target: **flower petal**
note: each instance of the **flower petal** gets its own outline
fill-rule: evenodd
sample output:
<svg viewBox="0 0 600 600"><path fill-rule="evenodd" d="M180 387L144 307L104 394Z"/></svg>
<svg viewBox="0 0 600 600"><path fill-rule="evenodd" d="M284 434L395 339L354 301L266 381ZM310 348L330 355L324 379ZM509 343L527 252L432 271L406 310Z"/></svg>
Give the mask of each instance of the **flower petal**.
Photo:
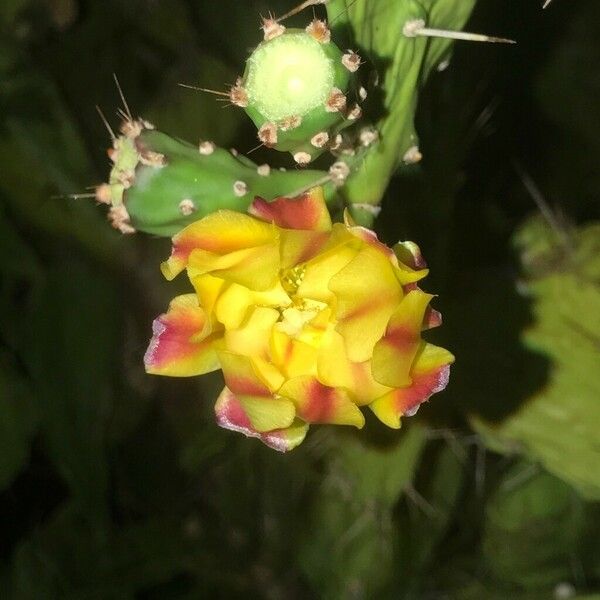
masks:
<svg viewBox="0 0 600 600"><path fill-rule="evenodd" d="M224 325L225 329L235 329L240 327L242 322L246 317L249 310L252 306L283 307L292 303L279 281L272 288L262 291L254 291L235 283L226 285L218 299L215 308L215 314L218 321Z"/></svg>
<svg viewBox="0 0 600 600"><path fill-rule="evenodd" d="M218 255L223 255L245 249L258 247L276 242L277 236L277 231L272 225L238 212L226 210L219 210L191 224L173 237L173 244L172 253L169 259L160 266L166 279L171 280L187 266L189 255L195 250L203 250Z"/></svg>
<svg viewBox="0 0 600 600"><path fill-rule="evenodd" d="M272 328L279 318L279 312L273 308L258 306L251 310L249 315L239 328L226 330L224 336L225 347L230 351L237 354L258 358L265 360L270 360L270 348L269 343Z"/></svg>
<svg viewBox="0 0 600 600"><path fill-rule="evenodd" d="M301 375L312 374L316 374L316 365L317 349L313 346L300 340L294 338L277 328L274 328L271 333L271 339L270 348L272 360L282 373L288 379Z"/></svg>
<svg viewBox="0 0 600 600"><path fill-rule="evenodd" d="M389 388L377 382L372 375L371 360L359 363L349 361L346 352L344 341L341 335L335 331L328 331L319 349L317 362L318 380L329 387L343 388L349 391L355 403L359 406L368 404L388 392Z"/></svg>
<svg viewBox="0 0 600 600"><path fill-rule="evenodd" d="M402 289L393 271L393 267L386 256L371 246L365 246L352 260L352 261L329 280L329 288L335 295L337 302L337 321L336 330L343 336L349 359L353 362L363 362L371 358L374 345L382 336L390 317L395 310L403 296Z"/></svg>
<svg viewBox="0 0 600 600"><path fill-rule="evenodd" d="M411 384L410 370L420 345L421 340L420 336L425 313L428 305L433 296L425 293L418 288L409 292L400 303L397 309L390 319L384 335L375 345L373 349L372 370L375 380L386 386L394 388L405 387Z"/></svg>
<svg viewBox="0 0 600 600"><path fill-rule="evenodd" d="M188 255L188 270L190 278L209 273L224 280L240 284L253 290L265 291L276 284L280 266L279 244L275 242L259 246L238 250L224 255L220 255L201 249L195 249Z"/></svg>
<svg viewBox="0 0 600 600"><path fill-rule="evenodd" d="M281 231L281 268L284 269L292 268L313 258L322 249L328 238L329 233L320 231L309 231L285 229Z"/></svg>
<svg viewBox="0 0 600 600"><path fill-rule="evenodd" d="M213 316L214 308L217 301L224 288L224 280L221 279L208 274L191 277L191 282L196 292L200 304L209 318Z"/></svg>
<svg viewBox="0 0 600 600"><path fill-rule="evenodd" d="M262 375L249 357L221 350L218 354L227 387L234 393L249 419L252 428L259 432L289 427L295 418L295 409L293 403L288 400L274 397L268 382ZM279 386L283 380L282 377Z"/></svg>
<svg viewBox="0 0 600 600"><path fill-rule="evenodd" d="M254 201L248 210L249 213L261 219L272 222L281 228L306 230L325 231L331 230L332 225L330 216L326 205L321 187L316 187L295 198L280 197L270 202L258 197Z"/></svg>
<svg viewBox="0 0 600 600"><path fill-rule="evenodd" d="M309 423L325 423L343 425L352 425L361 429L364 425L364 416L358 407L353 403L345 390L325 386L314 377L308 376L302 376L287 380L279 390L279 395L292 400L295 404L298 416Z"/></svg>
<svg viewBox="0 0 600 600"><path fill-rule="evenodd" d="M218 369L220 365L217 355L214 349L214 342L221 339L222 333L218 332L205 337L207 321L205 311L199 306L196 294L188 294L177 297L171 302L167 313L159 316L153 323L153 336L144 357L145 368L148 373L179 377L199 375Z"/></svg>
<svg viewBox="0 0 600 600"><path fill-rule="evenodd" d="M215 411L217 424L226 429L239 432L249 437L257 438L270 447L281 452L290 451L302 442L308 430L308 424L296 419L289 427L277 430L262 433L257 431L252 427L251 422L242 405L233 393L226 386L219 396L215 405Z"/></svg>
<svg viewBox="0 0 600 600"><path fill-rule="evenodd" d="M412 416L417 412L419 406L433 394L443 390L447 385L449 377L450 365L454 360L454 356L445 349L423 342L420 352L415 361L415 365L411 374L412 378L412 384L405 388L396 389L374 401L370 406L374 413L385 425L396 429L400 427L400 419L403 415Z"/></svg>

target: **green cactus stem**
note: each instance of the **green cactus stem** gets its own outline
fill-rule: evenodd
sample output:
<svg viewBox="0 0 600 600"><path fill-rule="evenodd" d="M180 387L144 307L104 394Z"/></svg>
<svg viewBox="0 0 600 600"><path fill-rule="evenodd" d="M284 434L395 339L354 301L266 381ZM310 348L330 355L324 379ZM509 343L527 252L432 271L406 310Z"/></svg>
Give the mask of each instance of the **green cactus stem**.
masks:
<svg viewBox="0 0 600 600"><path fill-rule="evenodd" d="M268 200L330 181L335 183L334 177L326 172L314 170L296 170L284 171L272 169L267 165L258 166L248 159L221 148L209 141L205 141L196 146L172 138L156 129L148 122L141 120L128 120L123 123L120 136L115 139L109 154L114 163L108 182L99 186L96 191L96 200L110 206L109 219L114 227L126 234L138 231L170 237L190 223L220 209L245 211L256 195ZM325 191L329 201L335 201L335 186L330 184Z"/></svg>
<svg viewBox="0 0 600 600"><path fill-rule="evenodd" d="M265 19L263 26L265 38L248 58L244 74L231 89L230 99L233 104L244 108L257 127L259 140L267 147L290 152L298 165L306 165L334 144L339 131L355 122L362 115L360 94L353 95L355 75L361 63L359 55L352 51L342 52L331 40L330 31L324 22L316 19L305 29L287 29L273 19Z"/></svg>

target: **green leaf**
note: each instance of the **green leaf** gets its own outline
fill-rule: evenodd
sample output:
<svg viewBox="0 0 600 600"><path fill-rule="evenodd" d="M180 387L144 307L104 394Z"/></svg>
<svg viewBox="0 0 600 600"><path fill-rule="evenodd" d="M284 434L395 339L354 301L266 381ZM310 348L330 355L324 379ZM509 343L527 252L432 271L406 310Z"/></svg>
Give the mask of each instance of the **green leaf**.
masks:
<svg viewBox="0 0 600 600"><path fill-rule="evenodd" d="M600 344L600 224L591 224L566 234L566 240L537 219L526 224L516 238L529 279L522 286L533 298L534 325L525 333L524 340L529 348L550 357L552 364L547 385L497 426L474 417L473 424L492 448L505 452L519 452L543 464L546 469L573 485L586 497L592 499L600 499L600 446L597 440L600 427L600 372L598 365Z"/></svg>

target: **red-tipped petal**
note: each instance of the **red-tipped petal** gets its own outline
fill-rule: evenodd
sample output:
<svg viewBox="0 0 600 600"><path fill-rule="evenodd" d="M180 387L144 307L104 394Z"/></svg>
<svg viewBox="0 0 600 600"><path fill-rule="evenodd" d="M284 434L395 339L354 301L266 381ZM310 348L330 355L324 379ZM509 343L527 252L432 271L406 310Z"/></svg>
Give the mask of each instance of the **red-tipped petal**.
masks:
<svg viewBox="0 0 600 600"><path fill-rule="evenodd" d="M244 214L227 210L219 210L190 225L173 237L173 245L171 257L160 266L166 278L170 280L187 267L189 256L195 250L201 250L212 254L221 256L238 251L276 243L278 238L278 233L273 226Z"/></svg>
<svg viewBox="0 0 600 600"><path fill-rule="evenodd" d="M314 377L308 376L302 376L286 381L279 391L281 396L291 399L296 406L298 416L309 423L325 423L343 425L352 425L361 429L364 425L364 417L359 408L353 403L345 390L325 386Z"/></svg>
<svg viewBox="0 0 600 600"><path fill-rule="evenodd" d="M410 386L393 390L372 403L370 407L376 415L383 423L392 428L399 428L401 416L413 416L423 402L427 401L431 395L443 390L446 386L449 378L450 366L454 359L453 355L445 349L423 342L420 352L415 361L415 365L411 373L412 382Z"/></svg>
<svg viewBox="0 0 600 600"><path fill-rule="evenodd" d="M199 375L218 369L220 365L214 347L214 342L222 337L222 332L215 332L207 336L206 332L211 331L204 311L198 304L197 298L193 293L177 297L171 302L168 312L158 317L153 324L153 336L144 357L145 368L148 373L179 377Z"/></svg>
<svg viewBox="0 0 600 600"><path fill-rule="evenodd" d="M270 202L258 197L254 201L248 209L249 213L263 220L272 222L281 228L303 230L330 231L332 226L331 219L323 195L323 188L317 187L295 198L280 197Z"/></svg>
<svg viewBox="0 0 600 600"><path fill-rule="evenodd" d="M432 296L423 292L419 288L410 292L403 298L398 307L390 319L383 337L375 345L373 350L372 369L374 379L386 386L394 388L410 385L411 381L410 371L421 342L421 331L425 313Z"/></svg>
<svg viewBox="0 0 600 600"><path fill-rule="evenodd" d="M262 433L253 428L250 420L242 404L226 386L221 393L215 405L216 423L223 428L241 433L248 437L253 437L259 439L268 446L280 452L285 452L293 449L302 442L308 429L308 425L298 420L293 421L289 427Z"/></svg>

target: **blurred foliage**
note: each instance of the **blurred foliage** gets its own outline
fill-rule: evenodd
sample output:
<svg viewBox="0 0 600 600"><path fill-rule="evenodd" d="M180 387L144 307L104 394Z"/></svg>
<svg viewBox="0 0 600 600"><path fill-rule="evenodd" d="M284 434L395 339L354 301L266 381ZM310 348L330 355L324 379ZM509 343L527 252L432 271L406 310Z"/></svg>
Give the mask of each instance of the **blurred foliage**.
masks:
<svg viewBox="0 0 600 600"><path fill-rule="evenodd" d="M600 597L600 517L598 467L599 218L597 64L597 0L554 1L544 13L534 0L509 11L502 0L480 1L465 29L518 38L516 48L455 44L450 69L433 75L421 93L416 125L424 162L402 170L387 189L377 231L387 243L409 238L418 241L431 267L430 282L446 324L428 338L452 349L458 358L447 390L396 433L370 420L362 433L319 429L291 455L281 455L215 427L211 406L222 383L218 375L192 380L163 380L144 375L141 361L153 317L164 309L172 293L159 276L158 263L169 251L167 242L148 237L122 238L108 227L102 209L68 194L81 193L106 178L108 137L93 107L100 105L110 117L119 100L111 74L117 73L133 112L155 121L164 131L193 143L210 137L246 152L254 146L254 129L241 112L221 108L211 97L176 86L179 82L218 88L232 81L258 37L258 14L281 14L294 4L287 0L206 3L198 0L4 0L0 6L0 505L2 517L0 598L106 599L279 598L535 599ZM554 228L541 219L518 174L523 170L537 182L550 207ZM473 2L422 2L423 11L466 11ZM304 12L292 20L300 26L311 16ZM369 10L383 0L356 3ZM395 44L389 23L385 43ZM263 163L264 148L251 155Z"/></svg>

